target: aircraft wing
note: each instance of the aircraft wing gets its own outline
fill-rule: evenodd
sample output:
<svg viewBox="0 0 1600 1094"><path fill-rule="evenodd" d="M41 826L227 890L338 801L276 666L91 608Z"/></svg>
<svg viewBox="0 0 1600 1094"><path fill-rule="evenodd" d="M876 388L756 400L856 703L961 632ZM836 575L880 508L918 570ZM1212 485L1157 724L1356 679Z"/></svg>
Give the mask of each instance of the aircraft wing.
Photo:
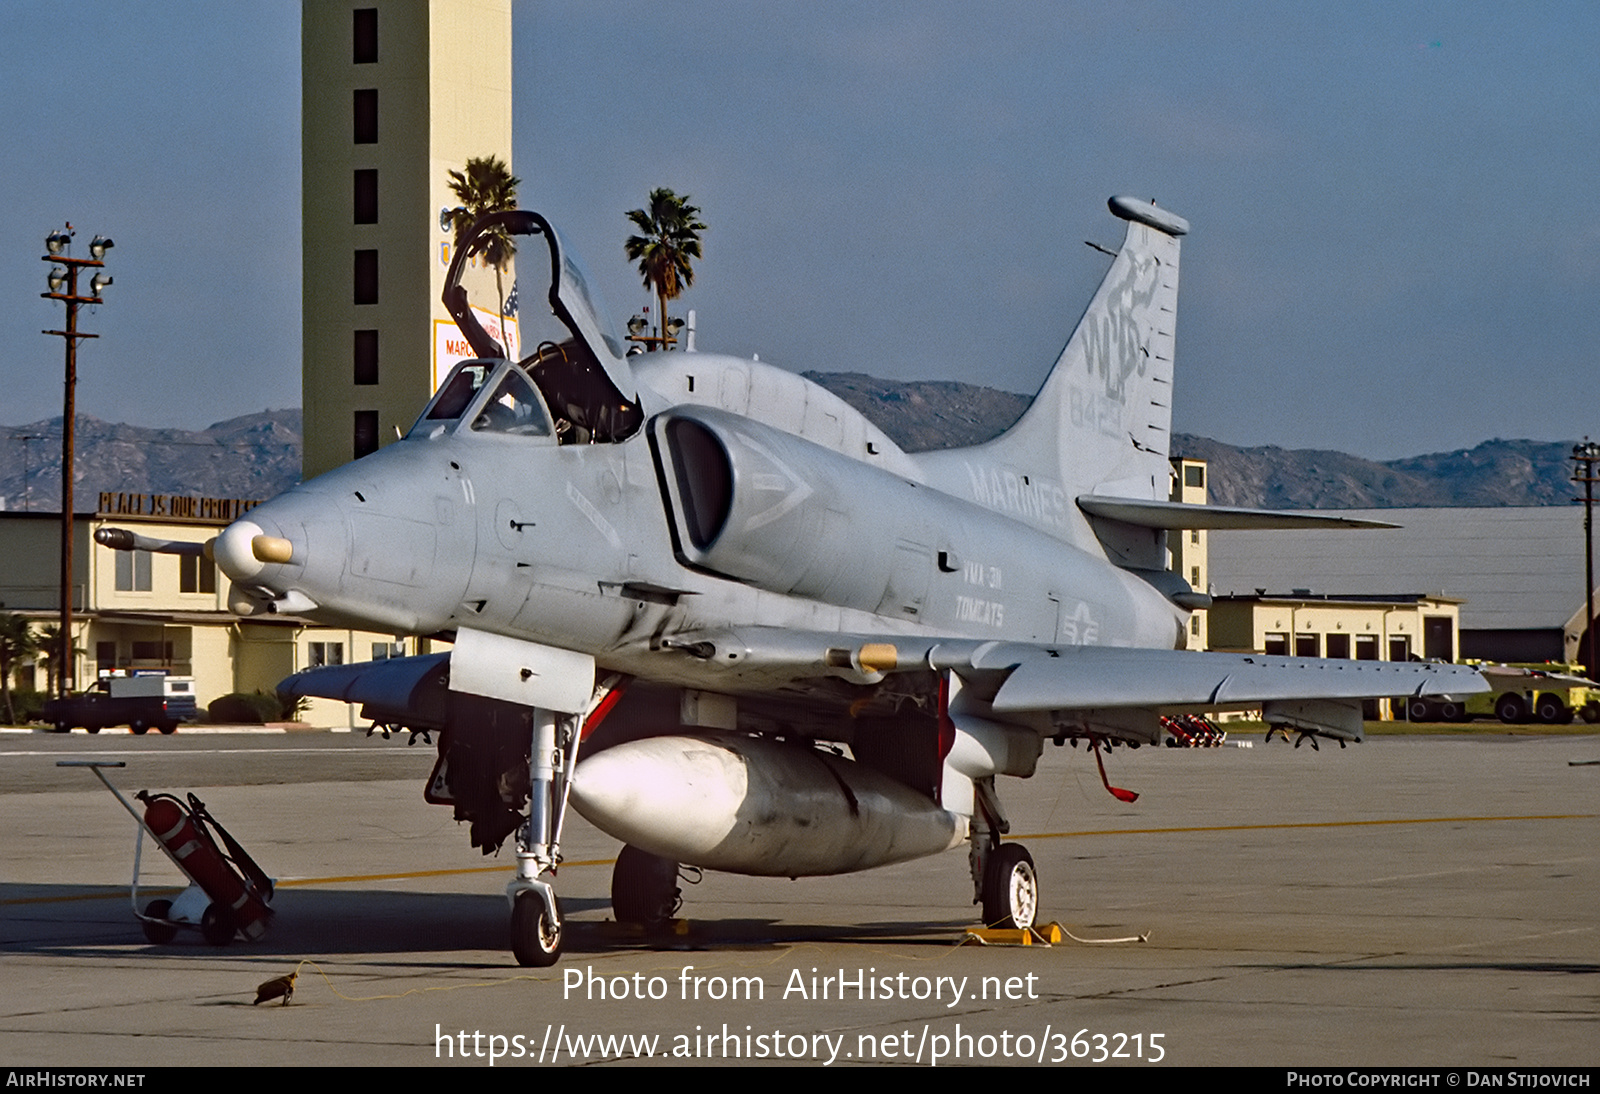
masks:
<svg viewBox="0 0 1600 1094"><path fill-rule="evenodd" d="M1057 645L897 636L855 636L763 627L686 634L670 640L670 648L687 652L740 676L770 674L792 680L807 676L836 676L866 682L885 673L919 670L952 671L993 694L996 712L1119 706L1233 706L1280 699L1369 698L1479 693L1489 687L1472 667L1430 662L1353 661L1281 656L1095 646Z"/></svg>
<svg viewBox="0 0 1600 1094"><path fill-rule="evenodd" d="M1261 705L1267 721L1340 738L1361 738L1360 699L1476 694L1490 689L1483 677L1471 667L1429 662L1350 661L1279 656L1091 646L1067 646L952 639L831 635L758 627L681 637L674 645L725 670L741 684L830 676L872 685L891 673L924 670L953 672L987 716L1031 725L1050 734L1065 725L1137 739L1155 740L1159 714Z"/></svg>
<svg viewBox="0 0 1600 1094"><path fill-rule="evenodd" d="M898 673L949 672L960 678L969 705L977 704L984 716L1028 726L1049 736L1071 727L1141 740L1155 740L1160 714L1261 705L1267 721L1350 740L1361 737L1360 699L1460 695L1489 691L1488 682L1472 667L1428 662L1359 661L1115 647L1043 645L958 638L852 635L757 626L680 634L628 666L642 677L683 678L683 660L699 661L718 682L711 689L744 694L782 690L797 699L805 694L807 681L834 679L869 688ZM285 680L280 691L362 704L364 715L378 721L442 727L449 653L307 670Z"/></svg>
<svg viewBox="0 0 1600 1094"><path fill-rule="evenodd" d="M1560 687L1597 687L1597 682L1578 675L1556 671L1499 664L1486 664L1476 665L1479 672L1492 683L1502 688L1516 688L1520 682L1541 681Z"/></svg>
<svg viewBox="0 0 1600 1094"><path fill-rule="evenodd" d="M1009 667L991 703L997 713L1083 708L1140 707L1225 707L1284 700L1349 699L1475 693L1489 690L1480 675L1468 667L1421 662L1352 661L1277 656L1098 647L1045 648L1005 645L977 651L968 662L979 673Z"/></svg>

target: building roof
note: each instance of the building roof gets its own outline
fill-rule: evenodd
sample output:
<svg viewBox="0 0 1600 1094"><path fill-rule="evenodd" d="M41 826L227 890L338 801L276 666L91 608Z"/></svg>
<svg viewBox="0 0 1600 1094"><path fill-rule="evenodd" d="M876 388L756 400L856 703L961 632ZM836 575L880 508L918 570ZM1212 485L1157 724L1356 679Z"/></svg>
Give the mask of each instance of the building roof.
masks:
<svg viewBox="0 0 1600 1094"><path fill-rule="evenodd" d="M1250 595L1263 588L1273 593L1309 588L1315 594L1379 596L1425 593L1462 598L1462 629L1561 629L1582 609L1584 574L1583 510L1579 507L1541 507L1388 509L1340 511L1339 515L1393 521L1402 528L1369 530L1215 531L1209 535L1209 578L1216 595Z"/></svg>
<svg viewBox="0 0 1600 1094"><path fill-rule="evenodd" d="M1302 589L1279 593L1218 594L1213 598L1215 603L1258 603L1264 605L1301 605L1312 606L1321 604L1343 607L1414 605L1425 603L1440 604L1461 604L1460 598L1434 594L1333 594L1309 592Z"/></svg>

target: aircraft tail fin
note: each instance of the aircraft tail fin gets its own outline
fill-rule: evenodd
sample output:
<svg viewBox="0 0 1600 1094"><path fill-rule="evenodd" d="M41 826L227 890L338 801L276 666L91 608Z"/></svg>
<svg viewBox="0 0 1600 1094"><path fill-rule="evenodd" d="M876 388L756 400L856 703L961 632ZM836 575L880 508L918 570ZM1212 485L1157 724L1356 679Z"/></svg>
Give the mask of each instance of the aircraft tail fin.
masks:
<svg viewBox="0 0 1600 1094"><path fill-rule="evenodd" d="M1147 202L1116 196L1107 203L1112 213L1128 222L1124 243L1030 409L996 444L1013 452L1017 464L1039 464L1040 473L1060 469L1062 483L1071 494L1096 493L1156 500L1167 498L1174 352L1178 289L1180 238L1189 228L1184 220Z"/></svg>
<svg viewBox="0 0 1600 1094"><path fill-rule="evenodd" d="M1078 496L1089 494L1165 501L1169 490L1169 448L1180 243L1188 222L1150 202L1117 196L1108 202L1111 213L1128 222L1124 243L1033 403L1013 427L996 439L973 448L940 453L935 465L958 460L963 469L948 468L949 477L970 486L975 501L1043 523L1070 540L1088 531L1074 503ZM1041 503L1010 505L1009 496L1044 487L1054 496ZM1014 478L1024 485L1020 493L1009 485Z"/></svg>

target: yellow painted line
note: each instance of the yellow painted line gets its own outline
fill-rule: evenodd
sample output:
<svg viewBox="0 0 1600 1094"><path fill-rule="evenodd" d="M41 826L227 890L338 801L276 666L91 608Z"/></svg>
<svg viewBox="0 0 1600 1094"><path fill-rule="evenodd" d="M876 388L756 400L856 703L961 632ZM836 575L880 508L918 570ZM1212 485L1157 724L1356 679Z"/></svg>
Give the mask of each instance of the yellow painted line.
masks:
<svg viewBox="0 0 1600 1094"><path fill-rule="evenodd" d="M275 882L275 889L320 885L492 873L507 873L515 870L513 864L487 867L310 878L292 878ZM37 904L108 899L122 899L127 895L119 891L110 893L90 893L55 896L23 897L0 900L0 906ZM604 866L615 864L615 859L563 861L562 868ZM141 894L169 894L182 891L181 886L142 887Z"/></svg>
<svg viewBox="0 0 1600 1094"><path fill-rule="evenodd" d="M0 899L0 905L24 905L109 899L122 899L126 897L125 893L117 892L115 893L90 893L59 896L48 896ZM171 886L169 887L153 887L142 889L140 894L174 894L182 891L181 887Z"/></svg>
<svg viewBox="0 0 1600 1094"><path fill-rule="evenodd" d="M1092 830L1069 832L1013 834L1007 837L1012 840L1067 838L1114 835L1175 834L1210 832L1329 828L1398 825L1527 821L1574 819L1593 819L1600 814L1552 814L1542 815L1468 816L1459 817L1413 818L1227 825L1157 828L1139 828Z"/></svg>
<svg viewBox="0 0 1600 1094"><path fill-rule="evenodd" d="M509 865L409 872L288 879L275 883L276 888L329 884L407 879L492 873L504 873L512 871L516 867ZM572 861L560 863L562 868L612 865L616 859Z"/></svg>
<svg viewBox="0 0 1600 1094"><path fill-rule="evenodd" d="M1536 821L1578 819L1596 819L1600 814L1549 814L1380 819L1339 821L1090 830L1069 832L1013 834L1011 840L1069 838L1122 835L1190 834L1195 833L1433 824ZM510 872L515 867L501 865L488 867L288 879L275 883L280 888ZM123 894L119 892L42 897L0 899L0 906L121 898ZM614 865L615 859L563 861L566 868ZM146 892L174 892L179 890L150 888Z"/></svg>

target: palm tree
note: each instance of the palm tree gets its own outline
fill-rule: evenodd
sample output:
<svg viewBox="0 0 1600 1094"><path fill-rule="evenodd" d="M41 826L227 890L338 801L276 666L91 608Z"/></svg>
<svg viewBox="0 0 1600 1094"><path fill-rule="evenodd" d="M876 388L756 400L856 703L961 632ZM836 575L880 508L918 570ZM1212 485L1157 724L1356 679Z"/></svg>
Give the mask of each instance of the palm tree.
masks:
<svg viewBox="0 0 1600 1094"><path fill-rule="evenodd" d="M666 346L667 301L678 298L684 289L692 285L694 276L690 260L702 257L700 234L707 226L698 220L700 210L690 203L689 195L678 196L671 189L661 188L650 191L648 208L629 211L626 216L644 234L631 236L626 240L625 251L629 260L637 260L645 288L654 290L659 307L658 320L662 349Z"/></svg>
<svg viewBox="0 0 1600 1094"><path fill-rule="evenodd" d="M0 699L2 699L7 724L16 724L16 717L11 695L11 676L17 662L37 649L37 637L33 634L29 622L21 616L11 613L0 613Z"/></svg>
<svg viewBox="0 0 1600 1094"><path fill-rule="evenodd" d="M448 171L450 189L461 204L449 213L449 222L454 232L454 247L460 248L470 227L480 216L490 213L514 211L516 207L517 188L521 180L511 174L506 163L497 156L467 159L464 172ZM498 227L479 238L467 256L481 255L495 271L502 342L509 354L510 348L505 333L505 297L502 278L516 252L514 240L505 227Z"/></svg>
<svg viewBox="0 0 1600 1094"><path fill-rule="evenodd" d="M38 661L45 670L47 679L46 694L56 694L57 671L61 660L62 644L60 640L60 629L58 624L46 624L41 627L36 638L35 651L39 656ZM85 652L83 648L73 645L71 652L73 659Z"/></svg>

